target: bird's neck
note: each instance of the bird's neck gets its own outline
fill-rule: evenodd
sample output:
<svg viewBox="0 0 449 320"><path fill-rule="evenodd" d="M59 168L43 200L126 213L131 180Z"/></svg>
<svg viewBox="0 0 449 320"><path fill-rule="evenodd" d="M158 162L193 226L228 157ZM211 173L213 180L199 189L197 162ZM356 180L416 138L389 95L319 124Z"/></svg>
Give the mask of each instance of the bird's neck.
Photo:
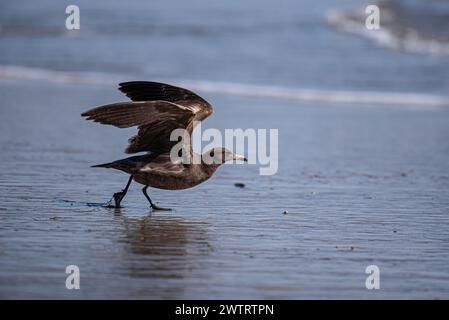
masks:
<svg viewBox="0 0 449 320"><path fill-rule="evenodd" d="M192 170L199 170L204 176L209 177L214 174L214 173L218 168L221 165L215 163L209 164L204 162L201 154L193 153L192 156L196 162L197 164L192 166Z"/></svg>
<svg viewBox="0 0 449 320"><path fill-rule="evenodd" d="M200 166L201 166L202 171L204 172L210 176L211 175L217 170L220 165L221 164L214 164L216 163L209 164L205 164L207 163L202 162Z"/></svg>

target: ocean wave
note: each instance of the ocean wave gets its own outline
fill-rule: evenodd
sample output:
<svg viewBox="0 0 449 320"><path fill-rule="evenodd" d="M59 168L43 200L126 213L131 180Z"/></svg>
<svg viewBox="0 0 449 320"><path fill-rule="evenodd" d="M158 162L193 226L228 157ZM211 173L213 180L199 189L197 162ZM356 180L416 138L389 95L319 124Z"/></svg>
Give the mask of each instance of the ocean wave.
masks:
<svg viewBox="0 0 449 320"><path fill-rule="evenodd" d="M353 91L328 90L318 89L292 88L273 86L211 81L169 79L165 79L165 81L197 91L202 92L256 98L305 102L316 102L324 104L344 104L381 105L394 105L414 107L449 107L449 96L429 94L397 92ZM45 81L52 83L93 85L102 86L115 86L129 76L99 73L58 71L20 66L5 65L0 67L0 79L30 80Z"/></svg>
<svg viewBox="0 0 449 320"><path fill-rule="evenodd" d="M449 9L444 10L440 7L432 8L432 2L425 3L427 6L412 4L412 2L398 1L379 1L377 4L380 10L380 29L376 30L368 30L365 26L366 15L363 8L346 12L332 11L327 14L327 22L332 26L339 30L346 32L363 36L374 41L381 46L392 49L397 50L421 54L425 54L441 56L449 56L449 35L444 31L449 29Z"/></svg>
<svg viewBox="0 0 449 320"><path fill-rule="evenodd" d="M0 79L32 80L40 80L55 83L74 83L98 85L109 85L116 84L119 80L118 75L115 79L113 75L107 74L88 72L77 72L57 71L48 69L29 67L8 65L0 66Z"/></svg>

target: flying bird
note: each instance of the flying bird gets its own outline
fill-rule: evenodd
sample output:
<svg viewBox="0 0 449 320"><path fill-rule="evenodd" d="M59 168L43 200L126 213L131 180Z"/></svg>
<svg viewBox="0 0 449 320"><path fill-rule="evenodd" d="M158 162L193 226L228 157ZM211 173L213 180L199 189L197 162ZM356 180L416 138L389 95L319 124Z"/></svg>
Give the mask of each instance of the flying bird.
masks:
<svg viewBox="0 0 449 320"><path fill-rule="evenodd" d="M142 152L147 152L143 155L134 156L112 162L91 166L95 167L110 168L120 170L130 175L127 184L122 191L114 193L113 198L115 203L115 207L119 208L133 180L143 185L142 191L153 210L170 210L156 205L149 196L147 191L148 187L171 190L187 189L195 186L210 178L222 163L231 160L242 160L246 163L247 159L225 148L213 148L201 155L195 153L192 148L191 137L194 127L200 122L213 113L213 108L206 100L189 90L163 83L142 81L119 83L119 90L133 101L111 104L97 107L82 113L81 116L99 123L121 128L138 127L138 133L130 139L125 152L131 154ZM171 133L177 129L183 129L187 134L187 141L182 140L182 147L179 151L190 161L180 161L171 159L171 150L180 142L170 140Z"/></svg>

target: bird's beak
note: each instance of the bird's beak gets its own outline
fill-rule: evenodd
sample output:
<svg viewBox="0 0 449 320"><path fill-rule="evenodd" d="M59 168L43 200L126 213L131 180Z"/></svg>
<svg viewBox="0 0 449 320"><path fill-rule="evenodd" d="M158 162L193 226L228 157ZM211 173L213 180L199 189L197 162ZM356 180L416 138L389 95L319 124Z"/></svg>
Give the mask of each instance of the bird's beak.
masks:
<svg viewBox="0 0 449 320"><path fill-rule="evenodd" d="M245 157L241 155L235 154L234 156L234 160L241 160L245 162L249 162L248 161Z"/></svg>

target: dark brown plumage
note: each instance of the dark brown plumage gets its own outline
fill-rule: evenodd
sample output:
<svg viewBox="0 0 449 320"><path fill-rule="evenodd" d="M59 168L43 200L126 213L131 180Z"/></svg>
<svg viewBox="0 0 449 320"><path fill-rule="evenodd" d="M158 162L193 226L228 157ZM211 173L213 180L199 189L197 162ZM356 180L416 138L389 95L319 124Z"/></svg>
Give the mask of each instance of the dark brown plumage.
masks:
<svg viewBox="0 0 449 320"><path fill-rule="evenodd" d="M93 166L98 167L113 168L131 174L130 178L124 190L114 194L115 206L119 208L121 201L125 195L132 180L145 185L143 191L153 209L163 209L153 204L146 191L149 186L169 190L190 188L208 179L223 162L230 160L247 160L243 157L235 154L225 148L215 148L205 153L215 160L213 164L207 164L201 160L199 164L192 163L172 162L170 156L171 149L179 141L170 141L170 135L174 129L185 129L191 137L195 125L213 113L213 108L208 102L189 90L162 83L141 81L119 83L119 90L126 94L132 101L101 106L87 111L81 114L89 120L122 128L138 127L138 134L129 139L129 144L125 153L149 152L145 155L131 157L109 163ZM203 156L194 153L191 146L191 141L187 140L183 148L190 155L191 159Z"/></svg>

